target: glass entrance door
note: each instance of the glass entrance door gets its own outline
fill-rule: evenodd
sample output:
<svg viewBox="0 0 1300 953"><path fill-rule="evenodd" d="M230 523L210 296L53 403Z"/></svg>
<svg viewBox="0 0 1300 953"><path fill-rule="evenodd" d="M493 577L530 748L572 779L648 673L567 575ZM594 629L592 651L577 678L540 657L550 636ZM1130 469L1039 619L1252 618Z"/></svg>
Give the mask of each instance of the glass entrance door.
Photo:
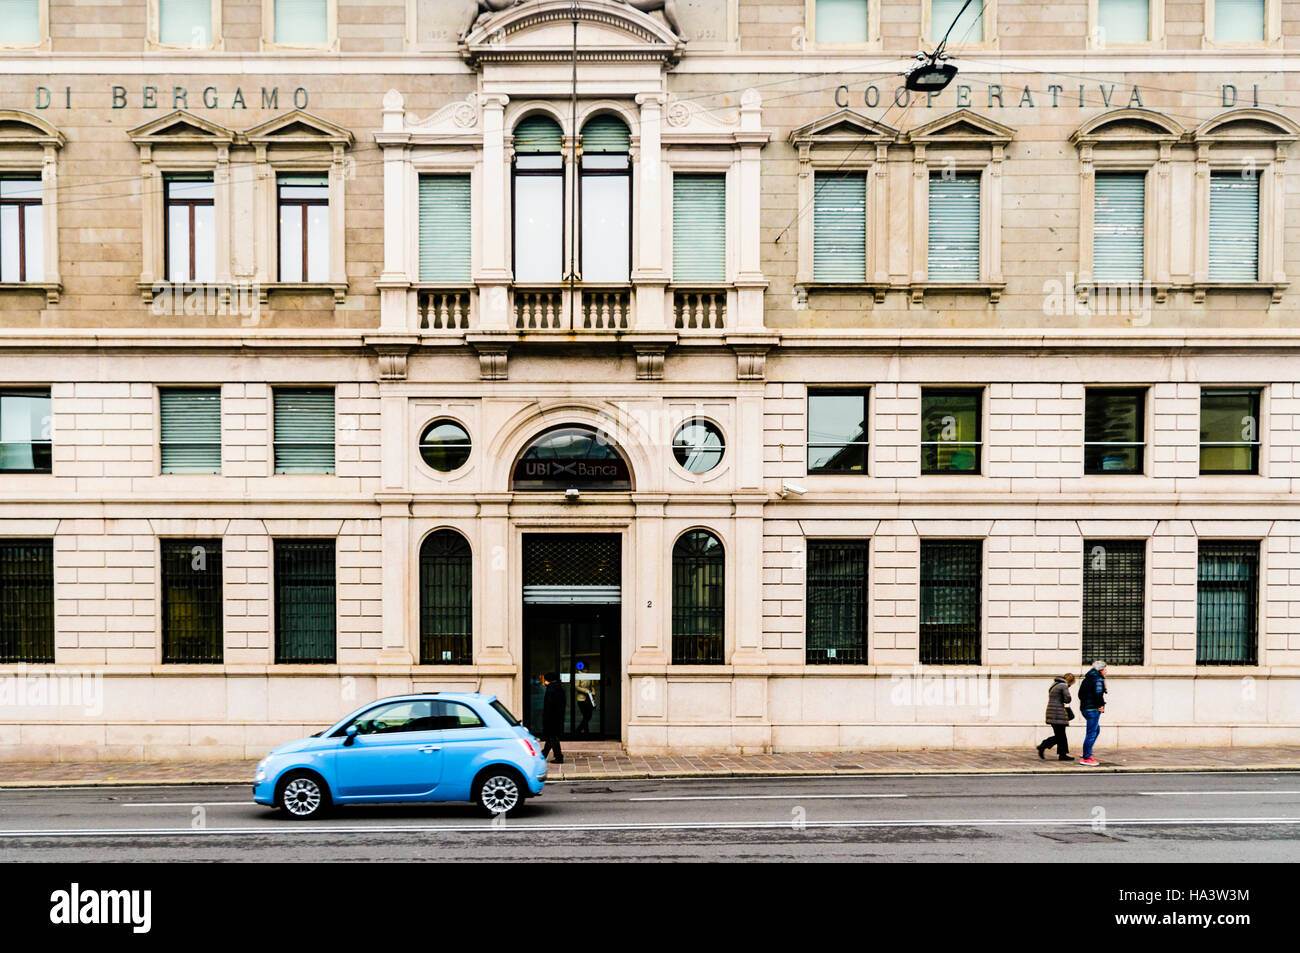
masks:
<svg viewBox="0 0 1300 953"><path fill-rule="evenodd" d="M565 695L564 740L589 740L618 739L620 735L619 637L620 607L616 604L589 605L579 604L542 605L525 606L524 634L525 656L525 721L530 730L540 736L544 688L540 680L546 672L557 672Z"/></svg>

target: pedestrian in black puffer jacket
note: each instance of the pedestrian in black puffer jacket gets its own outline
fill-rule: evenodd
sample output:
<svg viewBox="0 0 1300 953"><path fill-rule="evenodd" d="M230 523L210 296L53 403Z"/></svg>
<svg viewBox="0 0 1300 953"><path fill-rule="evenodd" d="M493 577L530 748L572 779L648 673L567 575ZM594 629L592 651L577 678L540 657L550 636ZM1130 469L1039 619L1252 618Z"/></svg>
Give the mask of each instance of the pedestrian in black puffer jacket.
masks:
<svg viewBox="0 0 1300 953"><path fill-rule="evenodd" d="M1053 728L1053 736L1045 739L1035 747L1040 758L1045 758L1045 750L1053 747L1057 748L1058 761L1070 761L1075 760L1069 755L1066 730L1071 714L1068 708L1071 700L1069 689L1076 679L1072 673L1068 673L1063 676L1057 676L1050 688L1045 718L1045 722Z"/></svg>

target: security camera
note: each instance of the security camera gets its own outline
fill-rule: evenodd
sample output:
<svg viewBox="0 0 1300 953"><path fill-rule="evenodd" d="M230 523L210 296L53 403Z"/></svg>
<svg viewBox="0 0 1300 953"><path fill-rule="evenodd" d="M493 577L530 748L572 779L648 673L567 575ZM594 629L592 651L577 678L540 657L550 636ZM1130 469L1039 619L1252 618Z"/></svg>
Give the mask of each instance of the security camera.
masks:
<svg viewBox="0 0 1300 953"><path fill-rule="evenodd" d="M780 492L780 496L784 498L789 495L802 496L807 492L806 488L800 485L792 483L788 481L783 481Z"/></svg>
<svg viewBox="0 0 1300 953"><path fill-rule="evenodd" d="M580 494L578 489L574 487L571 487L565 490L565 498L566 502L577 502L579 498Z"/></svg>

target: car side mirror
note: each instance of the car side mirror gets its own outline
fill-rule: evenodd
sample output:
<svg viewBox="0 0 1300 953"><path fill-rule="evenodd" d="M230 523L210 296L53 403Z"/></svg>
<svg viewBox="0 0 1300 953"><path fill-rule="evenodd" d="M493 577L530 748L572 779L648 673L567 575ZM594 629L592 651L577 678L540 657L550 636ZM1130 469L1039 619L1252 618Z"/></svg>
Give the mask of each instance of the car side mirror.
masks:
<svg viewBox="0 0 1300 953"><path fill-rule="evenodd" d="M351 746L354 742L358 733L358 728L356 724L351 724L345 730L345 739L343 743L344 746Z"/></svg>

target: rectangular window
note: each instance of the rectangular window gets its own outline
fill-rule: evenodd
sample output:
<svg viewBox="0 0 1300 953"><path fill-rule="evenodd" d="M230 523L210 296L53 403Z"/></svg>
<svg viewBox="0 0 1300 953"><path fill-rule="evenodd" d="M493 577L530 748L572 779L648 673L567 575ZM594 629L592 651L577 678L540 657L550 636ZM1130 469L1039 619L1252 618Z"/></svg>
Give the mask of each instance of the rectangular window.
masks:
<svg viewBox="0 0 1300 953"><path fill-rule="evenodd" d="M49 539L0 539L0 663L55 663L54 627L53 541Z"/></svg>
<svg viewBox="0 0 1300 953"><path fill-rule="evenodd" d="M1259 543L1250 541L1212 542L1202 541L1199 545L1197 583L1197 665L1254 665L1257 659L1257 627Z"/></svg>
<svg viewBox="0 0 1300 953"><path fill-rule="evenodd" d="M41 473L52 473L51 406L50 392L46 390L0 390L0 472Z"/></svg>
<svg viewBox="0 0 1300 953"><path fill-rule="evenodd" d="M279 241L280 247L280 282L328 282L330 273L330 247L328 175L324 173L279 175L278 180Z"/></svg>
<svg viewBox="0 0 1300 953"><path fill-rule="evenodd" d="M471 208L470 177L466 175L422 175L419 179L419 274L421 282L468 283L471 278Z"/></svg>
<svg viewBox="0 0 1300 953"><path fill-rule="evenodd" d="M963 0L930 0L931 8L931 40L936 44L947 37L947 45L972 44L984 42L984 32L983 15L984 3L979 0L973 0L968 4Z"/></svg>
<svg viewBox="0 0 1300 953"><path fill-rule="evenodd" d="M167 261L167 279L174 282L210 282L215 280L215 231L214 184L211 178L178 177L165 178L165 217Z"/></svg>
<svg viewBox="0 0 1300 953"><path fill-rule="evenodd" d="M328 0L274 0L274 42L278 45L301 46L326 46L329 39Z"/></svg>
<svg viewBox="0 0 1300 953"><path fill-rule="evenodd" d="M677 283L702 282L723 282L726 277L726 197L725 176L720 174L675 174L673 181L673 281Z"/></svg>
<svg viewBox="0 0 1300 953"><path fill-rule="evenodd" d="M1085 399L1085 450L1084 469L1086 474L1140 474L1144 471L1145 389L1087 388Z"/></svg>
<svg viewBox="0 0 1300 953"><path fill-rule="evenodd" d="M1200 473L1207 474L1248 473L1258 473L1260 391L1256 389L1202 389L1200 423Z"/></svg>
<svg viewBox="0 0 1300 953"><path fill-rule="evenodd" d="M806 660L808 664L866 664L867 658L868 543L864 540L809 540L808 546L806 589Z"/></svg>
<svg viewBox="0 0 1300 953"><path fill-rule="evenodd" d="M583 153L581 158L580 189L581 221L580 241L582 278L588 283L625 284L629 280L631 261L631 168L628 153Z"/></svg>
<svg viewBox="0 0 1300 953"><path fill-rule="evenodd" d="M1108 172L1096 174L1094 180L1094 209L1093 278L1100 282L1141 282L1144 277L1145 174L1138 172Z"/></svg>
<svg viewBox="0 0 1300 953"><path fill-rule="evenodd" d="M932 172L929 181L928 276L930 282L947 282L978 281L980 276L980 174Z"/></svg>
<svg viewBox="0 0 1300 953"><path fill-rule="evenodd" d="M0 45L9 46L38 46L42 41L40 17L41 0L0 0Z"/></svg>
<svg viewBox="0 0 1300 953"><path fill-rule="evenodd" d="M864 389L846 390L822 390L810 391L808 397L808 428L807 465L808 473L865 473L867 469L868 431L868 390Z"/></svg>
<svg viewBox="0 0 1300 953"><path fill-rule="evenodd" d="M218 539L166 539L161 541L162 627L163 663L220 663L223 659L223 606L222 541Z"/></svg>
<svg viewBox="0 0 1300 953"><path fill-rule="evenodd" d="M274 540L275 605L276 623L276 663L333 663L336 658L336 593L335 540Z"/></svg>
<svg viewBox="0 0 1300 953"><path fill-rule="evenodd" d="M920 663L925 664L978 664L980 660L982 543L977 540L922 540L920 576Z"/></svg>
<svg viewBox="0 0 1300 953"><path fill-rule="evenodd" d="M562 281L564 274L564 176L562 155L548 153L516 154L514 182L514 265L516 283L552 283Z"/></svg>
<svg viewBox="0 0 1300 953"><path fill-rule="evenodd" d="M273 396L273 412L274 472L280 474L333 474L335 469L335 413L333 389L286 389L275 389Z"/></svg>
<svg viewBox="0 0 1300 953"><path fill-rule="evenodd" d="M1262 43L1266 38L1267 0L1214 0L1214 16L1213 37L1216 42Z"/></svg>
<svg viewBox="0 0 1300 953"><path fill-rule="evenodd" d="M1150 0L1097 0L1098 18L1098 28L1097 45L1103 47L1109 44L1148 42L1150 38Z"/></svg>
<svg viewBox="0 0 1300 953"><path fill-rule="evenodd" d="M0 281L11 283L43 281L44 276L44 244L42 184L39 178L0 178Z"/></svg>
<svg viewBox="0 0 1300 953"><path fill-rule="evenodd" d="M981 444L981 413L982 391L975 389L922 389L922 449L921 469L923 474L957 473L978 474L980 470Z"/></svg>
<svg viewBox="0 0 1300 953"><path fill-rule="evenodd" d="M158 0L158 40L163 45L181 47L203 48L212 46L212 0Z"/></svg>
<svg viewBox="0 0 1300 953"><path fill-rule="evenodd" d="M865 251L866 245L866 173L818 173L814 177L814 281L864 282L866 275Z"/></svg>
<svg viewBox="0 0 1300 953"><path fill-rule="evenodd" d="M814 38L817 43L865 43L868 39L868 0L815 0L815 13Z"/></svg>
<svg viewBox="0 0 1300 953"><path fill-rule="evenodd" d="M1259 276L1259 177L1257 173L1248 174L1244 171L1226 171L1211 173L1209 223L1209 277L1211 281L1257 281Z"/></svg>
<svg viewBox="0 0 1300 953"><path fill-rule="evenodd" d="M221 473L221 394L219 388L185 389L169 389L160 390L160 450L161 472L165 474L197 473L216 474Z"/></svg>
<svg viewBox="0 0 1300 953"><path fill-rule="evenodd" d="M1082 659L1086 664L1101 659L1113 664L1142 665L1144 660L1145 555L1146 543L1141 540L1085 540L1083 556Z"/></svg>

